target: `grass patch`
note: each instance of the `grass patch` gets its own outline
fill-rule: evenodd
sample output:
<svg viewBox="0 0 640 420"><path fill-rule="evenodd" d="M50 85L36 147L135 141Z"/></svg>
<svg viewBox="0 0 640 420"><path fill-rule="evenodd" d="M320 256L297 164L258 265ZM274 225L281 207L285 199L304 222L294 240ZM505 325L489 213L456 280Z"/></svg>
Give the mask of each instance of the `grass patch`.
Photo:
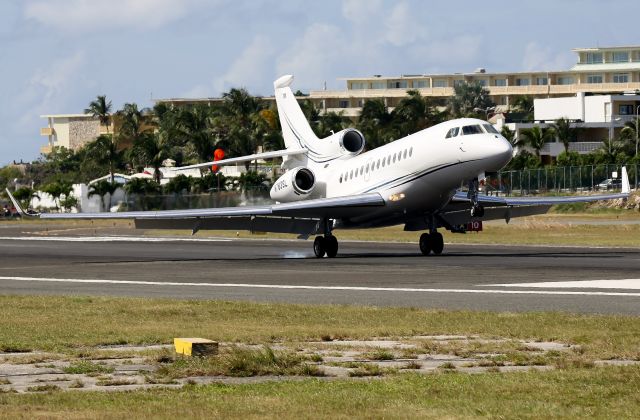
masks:
<svg viewBox="0 0 640 420"><path fill-rule="evenodd" d="M395 359L395 357L394 353L388 350L383 349L379 349L366 354L364 356L371 360L386 361Z"/></svg>
<svg viewBox="0 0 640 420"><path fill-rule="evenodd" d="M69 366L62 369L64 373L71 374L97 374L110 373L114 371L115 368L101 364L93 363L89 361L79 361L73 363Z"/></svg>
<svg viewBox="0 0 640 420"><path fill-rule="evenodd" d="M6 378L0 378L0 385L7 385L11 384L10 380Z"/></svg>
<svg viewBox="0 0 640 420"><path fill-rule="evenodd" d="M110 379L106 379L100 380L96 382L96 386L118 386L133 385L137 383L135 380L119 378L108 378Z"/></svg>
<svg viewBox="0 0 640 420"><path fill-rule="evenodd" d="M636 419L639 401L640 367L619 367L502 373L474 374L457 373L425 375L407 374L370 381L336 380L332 381L304 380L242 385L223 385L187 386L181 389L156 389L114 393L84 392L57 392L46 394L1 394L2 417L115 418L181 418L186 415L191 418L331 418L595 418Z"/></svg>
<svg viewBox="0 0 640 420"><path fill-rule="evenodd" d="M505 342L486 344L466 344L454 341L441 342L425 340L419 342L424 352L464 355L483 352L508 353L523 345L517 340L556 341L581 346L585 358L594 360L614 358L640 360L640 323L638 317L609 315L579 315L563 313L506 313L324 305L302 305L263 303L96 297L90 299L52 296L0 296L0 342L17 341L23 347L76 354L78 349L124 341L128 344L167 344L178 336L206 337L219 342L246 342L269 343L275 335L285 341L318 341L322 335L367 339L372 337L455 334L464 336L505 337ZM84 369L109 369L90 362L76 366L82 374Z"/></svg>
<svg viewBox="0 0 640 420"><path fill-rule="evenodd" d="M355 369L349 372L349 377L356 377L377 376L381 376L384 374L384 370L380 366L376 364L364 364L364 363Z"/></svg>
<svg viewBox="0 0 640 420"><path fill-rule="evenodd" d="M221 352L218 356L204 357L178 358L171 363L163 363L155 373L154 378L181 378L191 376L216 376L221 375L235 377L243 377L273 375L287 375L322 376L322 372L314 365L305 364L306 357L294 353L282 351L276 351L265 345L262 349L250 349L238 347L232 347Z"/></svg>
<svg viewBox="0 0 640 420"><path fill-rule="evenodd" d="M74 389L80 388L84 388L84 384L81 380L77 379L70 384L69 383L69 388Z"/></svg>
<svg viewBox="0 0 640 420"><path fill-rule="evenodd" d="M59 391L62 389L58 386L53 384L45 384L47 385L42 385L32 386L27 388L27 391L32 392L52 392Z"/></svg>

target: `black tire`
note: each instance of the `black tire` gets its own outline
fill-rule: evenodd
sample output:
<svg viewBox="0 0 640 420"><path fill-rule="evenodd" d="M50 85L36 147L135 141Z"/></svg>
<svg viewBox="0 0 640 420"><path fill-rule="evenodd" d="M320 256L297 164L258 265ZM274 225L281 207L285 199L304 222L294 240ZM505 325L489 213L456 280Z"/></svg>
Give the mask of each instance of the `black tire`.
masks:
<svg viewBox="0 0 640 420"><path fill-rule="evenodd" d="M323 258L326 252L325 238L321 236L317 236L314 241L313 250L314 248L314 253L317 258Z"/></svg>
<svg viewBox="0 0 640 420"><path fill-rule="evenodd" d="M444 243L442 234L438 232L431 234L431 240L432 250L435 255L440 255L442 252L444 247Z"/></svg>
<svg viewBox="0 0 640 420"><path fill-rule="evenodd" d="M431 236L429 233L425 233L420 236L419 243L421 253L426 256L430 254L432 250L432 241Z"/></svg>
<svg viewBox="0 0 640 420"><path fill-rule="evenodd" d="M332 258L336 257L339 247L338 241L336 237L332 235L330 235L326 237L325 236L324 240L327 257Z"/></svg>

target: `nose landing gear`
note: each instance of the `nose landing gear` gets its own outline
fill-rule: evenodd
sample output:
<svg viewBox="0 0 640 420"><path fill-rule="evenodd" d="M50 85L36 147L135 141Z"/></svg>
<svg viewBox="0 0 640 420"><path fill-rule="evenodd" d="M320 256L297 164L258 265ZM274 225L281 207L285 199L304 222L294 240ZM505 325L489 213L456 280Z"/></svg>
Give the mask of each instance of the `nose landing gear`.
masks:
<svg viewBox="0 0 640 420"><path fill-rule="evenodd" d="M479 181L477 177L469 181L467 197L470 199L472 206L470 212L471 217L484 217L484 208L479 202L478 196L479 192Z"/></svg>

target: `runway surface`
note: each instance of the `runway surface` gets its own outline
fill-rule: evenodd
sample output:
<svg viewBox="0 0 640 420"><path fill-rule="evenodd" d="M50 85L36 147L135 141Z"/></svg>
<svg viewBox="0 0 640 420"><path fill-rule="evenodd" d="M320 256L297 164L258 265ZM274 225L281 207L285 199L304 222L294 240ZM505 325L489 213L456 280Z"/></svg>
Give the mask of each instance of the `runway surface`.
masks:
<svg viewBox="0 0 640 420"><path fill-rule="evenodd" d="M417 244L397 244L341 242L339 258L317 259L313 257L311 241L163 238L119 236L62 237L27 236L13 229L0 229L0 294L61 294L134 296L208 299L347 304L503 311L533 311L550 310L590 313L640 314L640 249L446 245L444 255L425 257L419 255Z"/></svg>

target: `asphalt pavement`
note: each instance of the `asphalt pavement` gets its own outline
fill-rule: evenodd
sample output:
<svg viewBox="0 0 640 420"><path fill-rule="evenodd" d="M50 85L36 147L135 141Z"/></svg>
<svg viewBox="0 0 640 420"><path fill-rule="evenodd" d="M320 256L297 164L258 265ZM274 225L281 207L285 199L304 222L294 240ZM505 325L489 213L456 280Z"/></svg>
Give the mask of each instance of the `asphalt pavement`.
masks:
<svg viewBox="0 0 640 420"><path fill-rule="evenodd" d="M469 245L446 245L443 255L424 257L419 252L417 244L377 243L340 241L339 257L318 259L313 256L312 241L212 238L158 238L133 235L131 230L102 232L96 235L71 229L50 229L46 234L38 229L0 225L0 294L45 294L165 297L189 299L244 300L264 302L315 303L345 304L501 311L562 311L592 313L640 314L640 249Z"/></svg>

